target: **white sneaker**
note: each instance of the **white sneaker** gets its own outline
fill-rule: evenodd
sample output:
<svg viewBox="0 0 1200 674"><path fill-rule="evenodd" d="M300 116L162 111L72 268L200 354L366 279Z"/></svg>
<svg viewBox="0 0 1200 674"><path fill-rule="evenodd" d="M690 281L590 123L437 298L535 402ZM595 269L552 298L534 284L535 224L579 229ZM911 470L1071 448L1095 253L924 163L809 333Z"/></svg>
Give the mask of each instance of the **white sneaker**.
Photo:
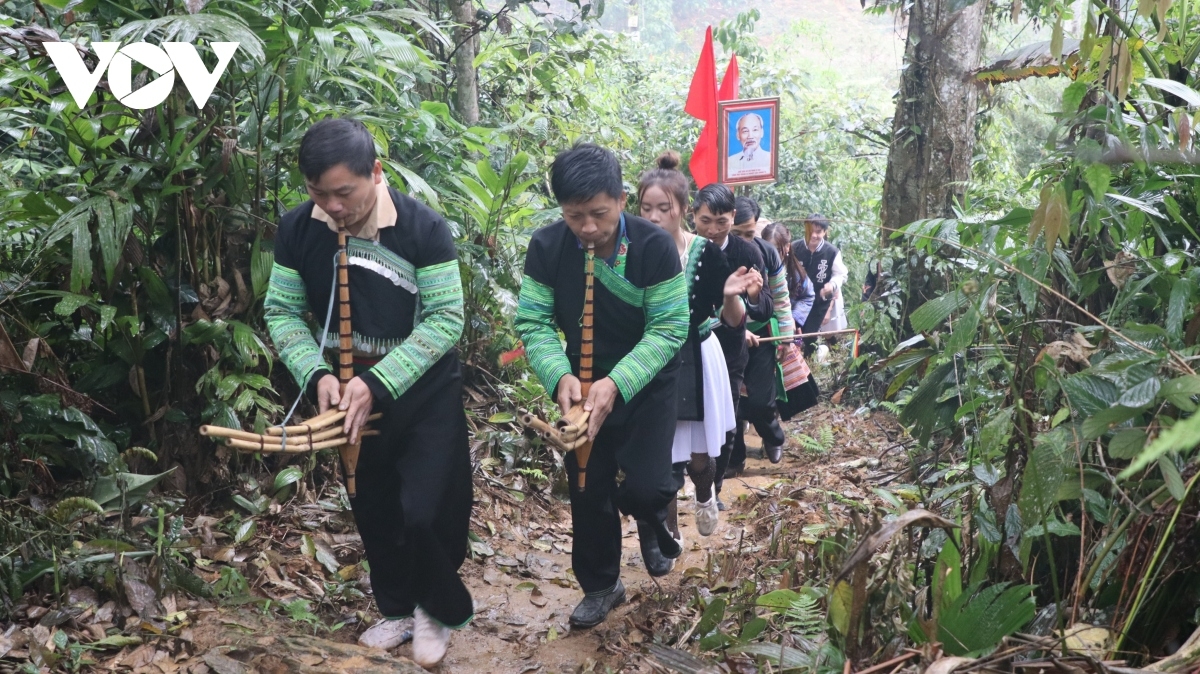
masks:
<svg viewBox="0 0 1200 674"><path fill-rule="evenodd" d="M412 637L411 627L412 623L408 620L394 620L382 619L363 632L358 639L358 644L365 647L390 650L400 645Z"/></svg>
<svg viewBox="0 0 1200 674"><path fill-rule="evenodd" d="M709 498L709 502L702 503L697 501L695 513L696 526L698 533L702 536L710 536L716 529L719 523L719 511L716 500L715 494Z"/></svg>
<svg viewBox="0 0 1200 674"><path fill-rule="evenodd" d="M451 633L451 629L440 624L422 609L417 607L414 614L413 660L422 667L429 669L441 662L447 651Z"/></svg>

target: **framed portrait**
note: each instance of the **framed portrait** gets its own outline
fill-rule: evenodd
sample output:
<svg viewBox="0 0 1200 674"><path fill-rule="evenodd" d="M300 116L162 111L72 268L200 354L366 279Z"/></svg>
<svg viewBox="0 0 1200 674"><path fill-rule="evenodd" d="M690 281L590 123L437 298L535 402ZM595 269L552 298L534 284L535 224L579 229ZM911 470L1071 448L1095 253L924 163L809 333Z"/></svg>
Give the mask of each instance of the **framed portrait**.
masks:
<svg viewBox="0 0 1200 674"><path fill-rule="evenodd" d="M728 185L738 185L775 182L777 178L777 146L779 123L779 98L765 98L719 102L718 107L718 181Z"/></svg>

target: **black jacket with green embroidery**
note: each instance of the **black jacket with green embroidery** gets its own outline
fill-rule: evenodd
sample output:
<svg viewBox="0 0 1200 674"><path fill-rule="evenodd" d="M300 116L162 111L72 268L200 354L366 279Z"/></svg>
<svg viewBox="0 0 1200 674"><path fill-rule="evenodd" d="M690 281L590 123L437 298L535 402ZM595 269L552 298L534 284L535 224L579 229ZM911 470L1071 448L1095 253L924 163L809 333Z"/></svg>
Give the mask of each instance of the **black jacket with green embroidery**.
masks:
<svg viewBox="0 0 1200 674"><path fill-rule="evenodd" d="M454 346L461 335L463 324L463 298L456 250L449 230L442 217L428 207L394 189L388 189L397 212L396 225L379 229L377 241L348 237L350 300L356 369L376 399L399 398L427 371L452 364ZM337 235L322 221L312 218L314 202L308 201L283 215L275 240L275 258L265 304L266 322L281 359L297 381L312 394L321 375L332 373L303 314L309 311L319 324L324 322L336 272ZM336 310L326 342L327 349L338 348Z"/></svg>
<svg viewBox="0 0 1200 674"><path fill-rule="evenodd" d="M625 215L628 246L623 276L602 261L596 260L594 291L594 378L610 377L621 393L614 416L651 382L661 378L673 397L679 350L688 333L688 309L687 292L674 242L662 229L636 216ZM585 291L585 252L563 220L534 232L529 244L515 326L525 346L527 357L546 389L553 394L560 378L567 373L578 374L581 343L581 320ZM565 350L557 335L560 330L566 339Z"/></svg>

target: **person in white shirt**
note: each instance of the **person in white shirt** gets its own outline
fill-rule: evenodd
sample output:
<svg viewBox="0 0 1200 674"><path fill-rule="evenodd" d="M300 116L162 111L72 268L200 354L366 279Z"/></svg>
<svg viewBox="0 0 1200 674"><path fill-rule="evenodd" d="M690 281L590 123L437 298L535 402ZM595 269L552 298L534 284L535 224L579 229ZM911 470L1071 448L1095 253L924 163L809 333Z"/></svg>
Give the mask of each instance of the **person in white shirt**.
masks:
<svg viewBox="0 0 1200 674"><path fill-rule="evenodd" d="M848 278L848 270L844 262L840 251L826 240L830 222L821 215L813 214L806 221L810 232L806 239L793 242L791 252L804 267L814 286L816 297L809 315L802 329L804 335L820 332L827 313L837 293ZM805 338L805 356L810 355L815 348L815 339Z"/></svg>
<svg viewBox="0 0 1200 674"><path fill-rule="evenodd" d="M741 178L759 176L769 176L772 168L772 154L762 146L764 131L764 121L758 113L749 113L742 116L737 123L737 137L742 146L742 151L727 157L727 178Z"/></svg>

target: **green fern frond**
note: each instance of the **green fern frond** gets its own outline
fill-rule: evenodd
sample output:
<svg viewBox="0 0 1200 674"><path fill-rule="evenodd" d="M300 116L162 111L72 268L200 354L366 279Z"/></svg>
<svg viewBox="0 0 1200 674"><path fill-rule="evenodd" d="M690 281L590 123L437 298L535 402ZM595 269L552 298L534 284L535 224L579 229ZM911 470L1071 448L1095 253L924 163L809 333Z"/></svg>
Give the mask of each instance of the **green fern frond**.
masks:
<svg viewBox="0 0 1200 674"><path fill-rule="evenodd" d="M827 451L833 447L834 441L834 435L831 427L827 425L821 428L819 434L819 441L824 451Z"/></svg>
<svg viewBox="0 0 1200 674"><path fill-rule="evenodd" d="M784 624L791 631L809 639L819 636L825 630L825 619L817 598L813 592L801 592L785 611L784 616Z"/></svg>
<svg viewBox="0 0 1200 674"><path fill-rule="evenodd" d="M879 405L896 416L900 415L902 411L901 407L895 403L891 401L880 401Z"/></svg>
<svg viewBox="0 0 1200 674"><path fill-rule="evenodd" d="M798 444L805 450L814 454L823 454L826 448L817 440L806 434L801 434L797 440Z"/></svg>

